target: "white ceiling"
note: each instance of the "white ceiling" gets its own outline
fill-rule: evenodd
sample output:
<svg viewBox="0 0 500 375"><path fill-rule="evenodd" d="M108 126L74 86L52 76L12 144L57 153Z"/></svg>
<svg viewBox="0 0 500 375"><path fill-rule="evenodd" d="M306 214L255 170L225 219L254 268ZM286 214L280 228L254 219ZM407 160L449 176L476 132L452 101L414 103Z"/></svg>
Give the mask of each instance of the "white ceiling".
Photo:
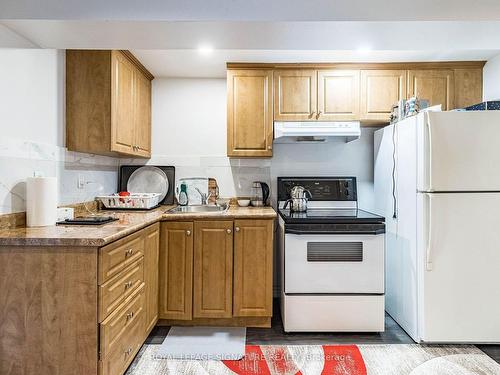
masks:
<svg viewBox="0 0 500 375"><path fill-rule="evenodd" d="M224 77L226 62L364 62L472 60L486 60L500 53L500 0L467 1L461 0L422 0L411 6L404 2L392 0L312 0L308 1L290 0L193 0L189 1L157 0L138 2L134 0L82 1L78 0L45 0L43 8L34 0L2 0L0 4L0 48L37 48L130 49L156 77ZM197 50L201 46L213 46L213 53L203 55Z"/></svg>
<svg viewBox="0 0 500 375"><path fill-rule="evenodd" d="M500 53L498 50L452 51L374 51L366 52L333 50L328 51L310 50L215 50L212 54L206 55L201 54L196 50L183 50L132 50L133 54L150 70L155 77L190 77L221 78L226 76L226 62L315 62L361 62L446 61L486 60Z"/></svg>
<svg viewBox="0 0 500 375"><path fill-rule="evenodd" d="M188 21L227 21L231 20L244 21L350 21L356 20L369 21L426 20L500 20L500 2L496 0L421 0L414 2L394 0L187 0L48 0L1 0L0 5L0 13L2 19L49 19L72 20L145 20Z"/></svg>

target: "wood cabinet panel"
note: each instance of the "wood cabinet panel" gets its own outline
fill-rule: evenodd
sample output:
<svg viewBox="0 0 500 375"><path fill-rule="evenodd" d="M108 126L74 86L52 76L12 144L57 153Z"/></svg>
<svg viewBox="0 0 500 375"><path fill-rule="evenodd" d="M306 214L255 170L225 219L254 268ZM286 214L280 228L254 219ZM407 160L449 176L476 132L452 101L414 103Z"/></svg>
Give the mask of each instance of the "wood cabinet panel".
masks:
<svg viewBox="0 0 500 375"><path fill-rule="evenodd" d="M159 224L158 223L149 227L144 230L144 270L145 292L145 323L145 335L146 337L155 325L158 319L158 310L159 290L158 286L159 280L159 249L160 233Z"/></svg>
<svg viewBox="0 0 500 375"><path fill-rule="evenodd" d="M99 284L106 282L111 277L117 274L134 262L141 258L144 254L144 242L140 232L137 232L99 249Z"/></svg>
<svg viewBox="0 0 500 375"><path fill-rule="evenodd" d="M235 229L234 240L234 288L233 315L238 317L255 316L272 316L273 248L273 242L274 224L273 220L235 220L234 225Z"/></svg>
<svg viewBox="0 0 500 375"><path fill-rule="evenodd" d="M362 70L361 75L360 114L361 120L378 120L388 122L391 114L392 106L406 97L406 88L407 74L406 70Z"/></svg>
<svg viewBox="0 0 500 375"><path fill-rule="evenodd" d="M233 221L196 221L195 226L194 262L193 317L198 318L226 318L232 316L233 236Z"/></svg>
<svg viewBox="0 0 500 375"><path fill-rule="evenodd" d="M97 249L85 247L70 247L54 246L48 247L26 246L1 246L0 251L0 337L0 374L80 375L97 373L98 344L97 273Z"/></svg>
<svg viewBox="0 0 500 375"><path fill-rule="evenodd" d="M135 152L147 157L151 157L151 81L140 72L136 70L135 73L135 94L136 94L134 103L135 113L135 123L134 127L135 133L135 142L136 148Z"/></svg>
<svg viewBox="0 0 500 375"><path fill-rule="evenodd" d="M144 263L142 258L113 277L105 283L99 286L99 321L102 321L122 303L129 296L139 287L144 283Z"/></svg>
<svg viewBox="0 0 500 375"><path fill-rule="evenodd" d="M273 74L272 70L228 70L227 75L227 96L228 100L227 107L228 114L227 141L227 156L232 157L246 156L259 157L272 157L273 126L272 105L272 84Z"/></svg>
<svg viewBox="0 0 500 375"><path fill-rule="evenodd" d="M275 70L274 75L274 121L302 121L313 120L317 110L317 77L316 70L298 69L286 69L282 70Z"/></svg>
<svg viewBox="0 0 500 375"><path fill-rule="evenodd" d="M318 111L315 120L335 121L339 120L342 121L355 120L359 118L359 70L320 70L318 73Z"/></svg>
<svg viewBox="0 0 500 375"><path fill-rule="evenodd" d="M169 319L188 320L192 319L193 268L193 222L165 222L161 224L161 239L159 261L160 268L159 281L159 317L163 319Z"/></svg>
<svg viewBox="0 0 500 375"><path fill-rule="evenodd" d="M100 353L101 357L106 357L124 342L129 340L124 340L132 327L137 323L144 329L145 317L145 305L144 282L140 288L136 290L133 294L106 319L100 325ZM141 342L145 337L140 335ZM124 343L129 345L128 341Z"/></svg>
<svg viewBox="0 0 500 375"><path fill-rule="evenodd" d="M130 153L134 152L133 147L135 144L135 75L134 67L130 61L119 52L113 50L112 55L112 101L113 107L111 120L112 132L112 139L111 150L119 152Z"/></svg>
<svg viewBox="0 0 500 375"><path fill-rule="evenodd" d="M421 99L428 99L430 106L441 104L443 112L454 108L454 99L455 95L454 82L454 74L453 70L442 69L444 70L410 70L408 73L408 97L416 96Z"/></svg>
<svg viewBox="0 0 500 375"><path fill-rule="evenodd" d="M465 69L454 69L455 96L454 104L455 108L462 108L482 102L482 91L483 83L482 79L483 73L481 68L469 68Z"/></svg>

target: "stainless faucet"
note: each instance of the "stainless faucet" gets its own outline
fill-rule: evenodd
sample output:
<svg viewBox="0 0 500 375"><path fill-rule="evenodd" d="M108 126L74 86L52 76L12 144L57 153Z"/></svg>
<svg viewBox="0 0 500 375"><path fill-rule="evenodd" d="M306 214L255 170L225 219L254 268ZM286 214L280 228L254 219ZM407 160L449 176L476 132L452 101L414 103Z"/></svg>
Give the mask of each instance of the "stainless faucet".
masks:
<svg viewBox="0 0 500 375"><path fill-rule="evenodd" d="M195 190L200 194L201 200L201 204L203 205L207 205L208 203L208 199L210 198L211 194L212 193L207 194L203 193L199 188L195 187Z"/></svg>

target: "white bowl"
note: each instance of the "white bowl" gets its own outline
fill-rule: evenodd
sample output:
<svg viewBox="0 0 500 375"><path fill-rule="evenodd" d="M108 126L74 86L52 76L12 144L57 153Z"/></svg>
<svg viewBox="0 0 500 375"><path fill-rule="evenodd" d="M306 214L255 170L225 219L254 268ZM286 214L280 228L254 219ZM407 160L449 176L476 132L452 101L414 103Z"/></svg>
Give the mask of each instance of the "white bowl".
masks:
<svg viewBox="0 0 500 375"><path fill-rule="evenodd" d="M241 207L246 207L250 205L250 199L238 199L238 205Z"/></svg>

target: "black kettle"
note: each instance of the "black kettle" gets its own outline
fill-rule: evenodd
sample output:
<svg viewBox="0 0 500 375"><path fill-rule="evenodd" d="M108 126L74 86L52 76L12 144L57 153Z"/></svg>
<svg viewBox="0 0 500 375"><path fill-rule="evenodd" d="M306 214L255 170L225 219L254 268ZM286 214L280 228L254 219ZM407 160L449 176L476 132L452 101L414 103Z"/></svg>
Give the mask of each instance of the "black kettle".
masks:
<svg viewBox="0 0 500 375"><path fill-rule="evenodd" d="M251 205L257 207L266 206L268 202L270 191L269 186L264 182L258 181L254 181L253 184L252 190Z"/></svg>

